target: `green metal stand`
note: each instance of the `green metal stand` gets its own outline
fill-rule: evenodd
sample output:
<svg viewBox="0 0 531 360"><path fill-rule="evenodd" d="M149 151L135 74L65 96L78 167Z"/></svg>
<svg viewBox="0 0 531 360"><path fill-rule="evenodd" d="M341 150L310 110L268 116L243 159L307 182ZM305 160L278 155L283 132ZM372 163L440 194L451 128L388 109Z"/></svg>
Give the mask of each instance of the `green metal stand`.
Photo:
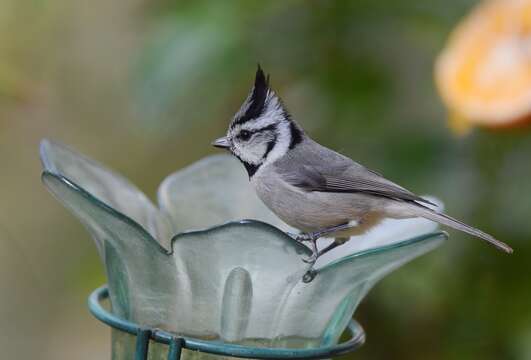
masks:
<svg viewBox="0 0 531 360"><path fill-rule="evenodd" d="M94 291L89 297L88 304L91 313L98 319L111 327L136 336L136 343L135 360L146 360L148 355L148 348L150 340L159 343L169 345L168 360L177 360L181 358L182 349L185 349L219 355L243 358L266 359L317 359L328 358L345 354L353 351L360 347L365 341L365 334L363 329L356 321L352 320L348 327L351 338L347 341L336 345L309 349L265 348L252 347L225 343L218 341L208 341L175 335L163 330L146 328L139 325L122 319L112 314L103 307L101 302L109 297L108 286L102 286Z"/></svg>

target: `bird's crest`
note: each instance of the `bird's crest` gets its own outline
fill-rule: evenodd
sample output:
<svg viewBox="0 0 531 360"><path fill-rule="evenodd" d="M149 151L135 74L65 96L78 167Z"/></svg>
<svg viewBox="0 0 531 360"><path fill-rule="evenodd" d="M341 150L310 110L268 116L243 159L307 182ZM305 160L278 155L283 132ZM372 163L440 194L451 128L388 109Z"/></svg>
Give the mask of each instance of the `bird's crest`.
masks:
<svg viewBox="0 0 531 360"><path fill-rule="evenodd" d="M248 97L235 117L232 125L241 124L258 117L262 114L266 106L266 101L270 92L269 75L266 76L259 64L258 65L255 77L254 85Z"/></svg>

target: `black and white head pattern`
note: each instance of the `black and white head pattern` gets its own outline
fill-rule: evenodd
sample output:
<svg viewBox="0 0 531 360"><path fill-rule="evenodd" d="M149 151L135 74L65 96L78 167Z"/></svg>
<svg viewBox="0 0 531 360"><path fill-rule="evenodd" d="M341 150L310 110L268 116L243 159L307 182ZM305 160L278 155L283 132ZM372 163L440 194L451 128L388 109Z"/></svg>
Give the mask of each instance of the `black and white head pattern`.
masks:
<svg viewBox="0 0 531 360"><path fill-rule="evenodd" d="M303 131L292 121L281 100L269 86L269 77L266 78L262 69L258 66L254 85L249 95L231 122L227 135L227 139L231 145L230 150L245 166L251 178L262 165L275 161L302 141Z"/></svg>

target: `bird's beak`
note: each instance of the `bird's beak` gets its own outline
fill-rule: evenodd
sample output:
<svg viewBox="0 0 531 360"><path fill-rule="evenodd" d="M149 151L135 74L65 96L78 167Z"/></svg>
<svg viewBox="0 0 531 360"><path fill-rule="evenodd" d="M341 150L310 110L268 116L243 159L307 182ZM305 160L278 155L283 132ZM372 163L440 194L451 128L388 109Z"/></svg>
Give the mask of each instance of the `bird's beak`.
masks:
<svg viewBox="0 0 531 360"><path fill-rule="evenodd" d="M229 142L226 137L222 137L217 139L211 144L215 147L226 149L230 148L230 146Z"/></svg>

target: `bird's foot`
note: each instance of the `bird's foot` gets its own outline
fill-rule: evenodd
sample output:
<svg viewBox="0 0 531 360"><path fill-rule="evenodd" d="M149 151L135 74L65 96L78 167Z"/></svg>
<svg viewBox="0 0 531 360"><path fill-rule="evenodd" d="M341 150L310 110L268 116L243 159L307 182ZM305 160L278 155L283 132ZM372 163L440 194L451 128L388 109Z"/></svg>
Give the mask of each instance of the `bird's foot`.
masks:
<svg viewBox="0 0 531 360"><path fill-rule="evenodd" d="M311 246L312 250L312 254L311 256L307 258L303 258L302 261L310 265L309 269L307 270L302 279L304 283L308 283L312 281L315 277L317 274L316 269L315 271L314 266L319 256L319 251L317 247L317 241L318 237L316 238L312 238L314 237L310 234L311 238L307 241L310 241Z"/></svg>
<svg viewBox="0 0 531 360"><path fill-rule="evenodd" d="M314 241L318 239L318 238L316 235L316 233L298 233L300 234L290 233L289 232L286 234L298 242L302 243L310 241Z"/></svg>
<svg viewBox="0 0 531 360"><path fill-rule="evenodd" d="M302 261L313 266L317 260L318 256L318 254L317 253L313 253L312 255L306 258L302 258Z"/></svg>
<svg viewBox="0 0 531 360"><path fill-rule="evenodd" d="M302 260L305 262L313 265L316 261L318 256L318 250L316 242L319 237L314 235L317 233L303 233L297 234L289 233L290 232L286 233L295 240L300 243L310 242L311 249L313 254L309 257Z"/></svg>
<svg viewBox="0 0 531 360"><path fill-rule="evenodd" d="M314 242L320 238L331 234L335 232L346 230L353 227L348 223L345 223L325 228L313 232L301 233L298 234L287 232L287 235L291 237L295 240L302 243L310 241Z"/></svg>
<svg viewBox="0 0 531 360"><path fill-rule="evenodd" d="M303 276L303 283L309 283L314 279L318 272L313 268L318 258L339 246L344 244L349 239L336 239L335 241L323 249L319 250L318 251L316 247L312 255L308 258L302 260L310 265L310 267Z"/></svg>
<svg viewBox="0 0 531 360"><path fill-rule="evenodd" d="M308 258L303 258L302 261L310 265L310 267L306 272L303 277L303 282L308 283L312 281L318 273L314 268L315 263L320 256L326 253L341 244L335 242L319 252L317 245L317 240L321 237L337 231L348 229L350 227L348 223L338 225L313 232L296 234L290 233L286 233L295 240L300 243L310 242L312 253Z"/></svg>
<svg viewBox="0 0 531 360"><path fill-rule="evenodd" d="M316 277L317 273L317 272L315 269L311 268L303 275L302 280L305 283L310 283Z"/></svg>

